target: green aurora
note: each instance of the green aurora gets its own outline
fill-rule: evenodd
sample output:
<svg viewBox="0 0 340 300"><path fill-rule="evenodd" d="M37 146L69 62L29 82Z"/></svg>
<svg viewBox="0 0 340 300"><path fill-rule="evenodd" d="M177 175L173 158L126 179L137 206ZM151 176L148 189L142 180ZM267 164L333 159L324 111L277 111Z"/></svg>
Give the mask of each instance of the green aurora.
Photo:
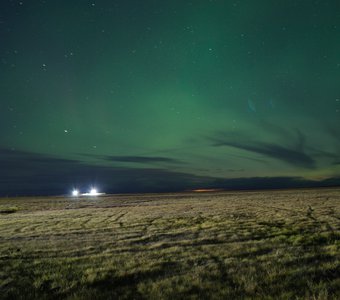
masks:
<svg viewBox="0 0 340 300"><path fill-rule="evenodd" d="M18 1L2 0L0 6L1 99L0 104L0 194L41 193L65 193L73 186L95 183L111 192L171 191L204 187L257 188L255 183L248 185L250 179L266 177L271 188L270 179L286 178L288 187L301 180L308 184L312 181L336 180L340 175L340 5L339 0L231 1L214 0L180 1L132 0Z"/></svg>

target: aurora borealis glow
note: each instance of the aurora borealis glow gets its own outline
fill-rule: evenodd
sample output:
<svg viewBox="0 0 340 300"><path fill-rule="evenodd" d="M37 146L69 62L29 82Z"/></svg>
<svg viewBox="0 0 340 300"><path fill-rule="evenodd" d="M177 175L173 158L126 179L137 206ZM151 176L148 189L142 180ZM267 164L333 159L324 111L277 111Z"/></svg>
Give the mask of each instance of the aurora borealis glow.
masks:
<svg viewBox="0 0 340 300"><path fill-rule="evenodd" d="M96 183L108 192L144 192L177 191L198 188L251 188L308 186L340 183L340 2L336 0L239 1L203 0L193 1L119 0L75 1L5 0L0 2L0 56L1 60L0 141L0 194L52 194L65 193L72 187Z"/></svg>

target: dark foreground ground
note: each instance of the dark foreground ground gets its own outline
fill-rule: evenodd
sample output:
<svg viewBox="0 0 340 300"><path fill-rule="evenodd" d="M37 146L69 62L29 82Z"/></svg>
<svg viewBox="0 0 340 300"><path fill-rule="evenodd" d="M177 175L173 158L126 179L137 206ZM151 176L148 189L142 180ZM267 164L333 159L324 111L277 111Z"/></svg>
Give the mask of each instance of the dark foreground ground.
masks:
<svg viewBox="0 0 340 300"><path fill-rule="evenodd" d="M155 195L113 196L94 198L28 198L0 199L0 299L201 299L340 299L340 189L316 189L306 190Z"/></svg>

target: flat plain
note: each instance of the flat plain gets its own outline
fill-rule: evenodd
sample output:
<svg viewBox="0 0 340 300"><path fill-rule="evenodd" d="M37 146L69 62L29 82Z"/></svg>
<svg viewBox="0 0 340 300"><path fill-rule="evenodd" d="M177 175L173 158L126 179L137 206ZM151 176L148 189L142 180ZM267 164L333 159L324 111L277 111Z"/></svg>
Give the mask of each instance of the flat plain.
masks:
<svg viewBox="0 0 340 300"><path fill-rule="evenodd" d="M340 188L263 191L129 195L110 195L90 198L52 197L0 198L0 299L212 299L340 299Z"/></svg>

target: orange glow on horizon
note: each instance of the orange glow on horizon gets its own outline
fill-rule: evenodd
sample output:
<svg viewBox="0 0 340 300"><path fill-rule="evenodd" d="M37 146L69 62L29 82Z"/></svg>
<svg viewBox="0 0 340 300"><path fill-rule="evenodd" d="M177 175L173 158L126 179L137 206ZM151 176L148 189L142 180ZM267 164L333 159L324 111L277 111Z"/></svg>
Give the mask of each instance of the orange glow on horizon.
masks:
<svg viewBox="0 0 340 300"><path fill-rule="evenodd" d="M223 191L223 189L196 189L191 191L195 192L214 192Z"/></svg>

